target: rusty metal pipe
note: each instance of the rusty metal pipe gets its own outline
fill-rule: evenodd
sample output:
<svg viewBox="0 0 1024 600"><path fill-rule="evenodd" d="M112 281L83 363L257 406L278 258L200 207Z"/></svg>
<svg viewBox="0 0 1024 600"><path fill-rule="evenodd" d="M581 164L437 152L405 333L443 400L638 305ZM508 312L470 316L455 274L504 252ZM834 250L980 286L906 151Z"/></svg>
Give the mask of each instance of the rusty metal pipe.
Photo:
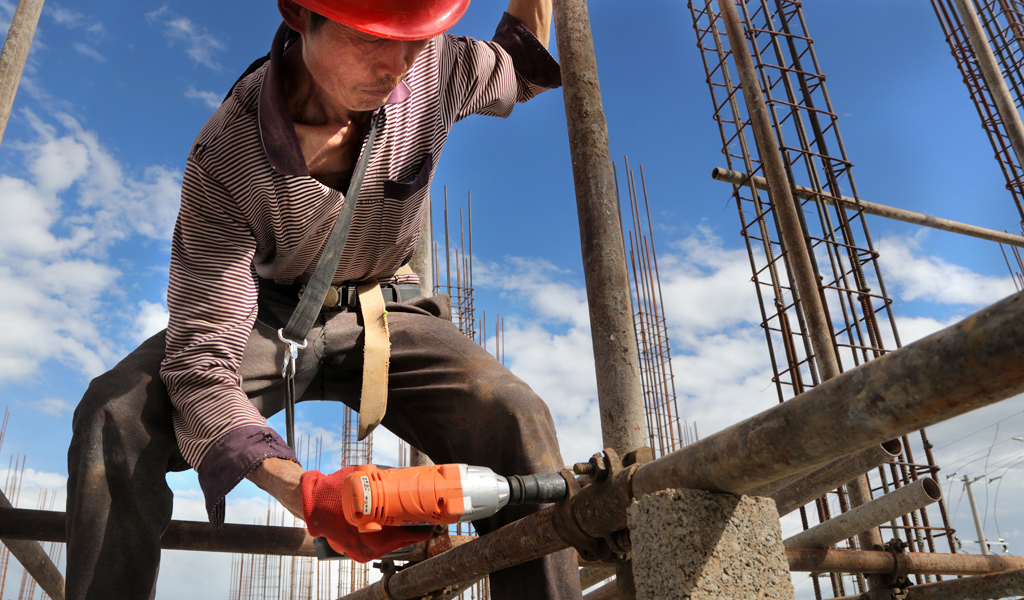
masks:
<svg viewBox="0 0 1024 600"><path fill-rule="evenodd" d="M614 580L585 595L583 600L616 600L619 598L615 580Z"/></svg>
<svg viewBox="0 0 1024 600"><path fill-rule="evenodd" d="M827 548L842 540L850 538L879 525L924 507L941 499L941 489L939 484L929 477L918 480L911 484L852 509L784 540L783 545L788 548Z"/></svg>
<svg viewBox="0 0 1024 600"><path fill-rule="evenodd" d="M793 186L793 196L803 199L819 199L829 204L838 204L853 210L863 210L864 213L918 225L1018 247L1024 247L1024 237L907 210L843 196L836 198L826 193L817 193L812 189L801 186ZM748 179L748 174L722 168L715 168L712 172L712 179L738 185L750 185L763 190L768 189L767 179L756 175Z"/></svg>
<svg viewBox="0 0 1024 600"><path fill-rule="evenodd" d="M44 0L20 0L13 16L3 48L0 52L0 143L2 141L13 104L44 2Z"/></svg>
<svg viewBox="0 0 1024 600"><path fill-rule="evenodd" d="M572 166L578 207L582 255L587 292L596 367L598 395L604 445L624 454L648 444L632 305L615 183L586 0L556 0L553 7Z"/></svg>
<svg viewBox="0 0 1024 600"><path fill-rule="evenodd" d="M1024 125L1018 112L1014 100L1009 91L999 65L984 32L979 18L971 0L953 0L974 51L975 57L985 83L992 97L998 113L1017 158L1018 164L1024 164Z"/></svg>
<svg viewBox="0 0 1024 600"><path fill-rule="evenodd" d="M752 128L767 179L786 253L789 257L789 266L796 282L800 302L803 307L815 359L824 379L830 379L840 373L830 328L820 295L819 283L815 273L784 164L772 127L769 114L735 3L730 0L718 3L738 73Z"/></svg>
<svg viewBox="0 0 1024 600"><path fill-rule="evenodd" d="M584 589L591 587L615 575L615 569L610 567L587 567L582 569L580 574L581 586Z"/></svg>
<svg viewBox="0 0 1024 600"><path fill-rule="evenodd" d="M741 493L774 480L815 467L849 454L1024 392L1024 312L1024 291L980 311L959 323L823 383L793 399L634 470L632 476L612 479L610 492L598 495L590 485L572 499L572 520L586 531L610 534L626 526L626 506L621 497L638 498L667 488L686 488ZM568 547L555 532L555 507L549 507L439 556L402 570L391 578L389 590L398 599L417 597L477 573L492 572ZM380 583L345 598L381 598Z"/></svg>
<svg viewBox="0 0 1024 600"><path fill-rule="evenodd" d="M633 308L626 261L621 219L613 165L610 156L607 127L600 90L596 59L586 0L554 0L553 9L580 229L582 254L597 378L597 387L603 444L623 454L647 446L648 440ZM627 562L616 565L619 594L622 600L635 599L631 565Z"/></svg>
<svg viewBox="0 0 1024 600"><path fill-rule="evenodd" d="M791 571L821 573L831 572L873 574L893 574L898 565L892 552L795 548L787 548L785 552ZM1024 557L1014 556L989 556L958 554L921 553L904 553L900 559L907 573L926 575L944 575L965 576L982 575L1024 568Z"/></svg>
<svg viewBox="0 0 1024 600"><path fill-rule="evenodd" d="M172 521L160 540L162 549L263 554L293 556L316 556L313 540L303 528L230 524L215 528L206 522ZM0 508L0 537L9 537L15 540L28 540L66 542L65 517L64 512L7 508Z"/></svg>
<svg viewBox="0 0 1024 600"><path fill-rule="evenodd" d="M40 543L34 540L14 538L0 533L0 540L23 567L28 574L37 582L42 590L53 600L64 600L65 582L63 576L43 549ZM15 510L6 496L0 490L0 511L11 511ZM63 530L64 524L62 519L61 527Z"/></svg>
<svg viewBox="0 0 1024 600"><path fill-rule="evenodd" d="M1024 296L1023 291L991 305L952 326L833 378L794 398L658 460L640 467L632 478L633 496L638 497L665 489L680 487L741 494L771 481L832 460L1024 392Z"/></svg>
<svg viewBox="0 0 1024 600"><path fill-rule="evenodd" d="M1024 569L925 584L906 588L905 600L993 600L1017 596L1024 594ZM845 596L834 600L870 600L867 594L853 596Z"/></svg>
<svg viewBox="0 0 1024 600"><path fill-rule="evenodd" d="M806 472L748 490L746 494L752 496L769 496L775 501L780 517L785 515L835 489L859 475L864 474L898 456L902 449L901 440L895 439L842 458L816 470Z"/></svg>
<svg viewBox="0 0 1024 600"><path fill-rule="evenodd" d="M983 600L998 599L1024 595L1024 569L1004 572L926 584L907 588L906 600Z"/></svg>

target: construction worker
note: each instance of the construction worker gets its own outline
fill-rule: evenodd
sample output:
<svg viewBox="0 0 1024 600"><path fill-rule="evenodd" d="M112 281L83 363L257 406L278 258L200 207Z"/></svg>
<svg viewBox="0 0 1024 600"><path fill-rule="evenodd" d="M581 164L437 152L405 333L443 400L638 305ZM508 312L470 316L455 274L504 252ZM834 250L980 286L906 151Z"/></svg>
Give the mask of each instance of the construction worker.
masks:
<svg viewBox="0 0 1024 600"><path fill-rule="evenodd" d="M283 19L267 59L253 64L198 135L186 161L180 211L173 238L168 292L169 328L146 341L109 372L93 380L75 413L69 457L67 598L148 599L155 594L161 535L171 518L172 496L165 473L196 468L211 522L218 527L225 520L225 495L247 477L299 517L317 514L318 531L335 545L377 555L422 536L396 528L367 537L352 534L335 503L337 478L303 470L290 447L265 419L283 409L292 385L295 399L339 400L358 410L382 383L387 389L383 425L438 462L463 462L490 467L500 474L557 472L563 465L548 408L529 388L448 322L448 297L419 298L416 274L402 272L415 247L433 173L452 124L473 113L507 117L514 105L560 84L558 65L546 50L550 30L551 0L512 0L490 43L444 34L465 12L469 0L277 0ZM345 247L333 270L332 292L304 340L290 340L282 335L337 218L356 187L359 195ZM493 598L578 598L581 594L573 553L564 551L492 575ZM381 357L363 340L379 333L390 338L384 381L368 384L365 367ZM481 534L525 515L530 508L514 508L474 524ZM291 381L282 380L282 360L289 352L300 343ZM368 307L380 304L387 312L368 318Z"/></svg>

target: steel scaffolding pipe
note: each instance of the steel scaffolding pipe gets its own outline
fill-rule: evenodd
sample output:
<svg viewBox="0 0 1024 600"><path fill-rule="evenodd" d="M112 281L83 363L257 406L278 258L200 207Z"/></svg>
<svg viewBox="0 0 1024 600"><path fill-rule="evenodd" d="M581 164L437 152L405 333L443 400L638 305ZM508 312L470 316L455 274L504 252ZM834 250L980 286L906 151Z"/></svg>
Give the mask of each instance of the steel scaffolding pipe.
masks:
<svg viewBox="0 0 1024 600"><path fill-rule="evenodd" d="M785 515L839 487L852 479L886 463L900 454L902 447L900 440L892 440L842 458L816 470L781 480L749 490L745 494L752 496L765 496L774 499L780 517Z"/></svg>
<svg viewBox="0 0 1024 600"><path fill-rule="evenodd" d="M603 108L586 0L555 0L553 11L562 78L562 84L578 210L583 262L592 332L603 443L622 454L647 445L647 435L632 303L622 231L621 218L608 142L608 130Z"/></svg>
<svg viewBox="0 0 1024 600"><path fill-rule="evenodd" d="M592 536L610 535L626 527L626 511L632 500L664 489L687 488L718 492L743 493L766 483L828 463L844 456L1024 392L1024 291L982 310L955 325L828 380L797 397L655 461L624 471L606 483L587 486L565 504L549 507L444 554L405 569L391 577L387 591L396 599L416 598L473 575L494 572L569 547L568 535L576 526ZM351 600L387 597L379 582L346 597Z"/></svg>
<svg viewBox="0 0 1024 600"><path fill-rule="evenodd" d="M13 104L44 2L44 0L20 0L13 16L4 45L0 54L0 143L2 141Z"/></svg>
<svg viewBox="0 0 1024 600"><path fill-rule="evenodd" d="M904 600L993 600L1017 596L1024 594L1024 569L959 579L955 579L909 587L905 589ZM834 600L870 600L867 594L852 596L845 596Z"/></svg>
<svg viewBox="0 0 1024 600"><path fill-rule="evenodd" d="M793 186L793 195L798 198L807 200L818 199L833 205L837 203L854 210L862 209L864 213L936 229L1019 247L1024 247L1024 237L902 209L844 196L834 197L826 193L820 193L802 186ZM755 175L751 177L744 173L723 168L715 168L712 172L712 179L741 186L753 184L757 189L768 190L768 181L760 176Z"/></svg>
<svg viewBox="0 0 1024 600"><path fill-rule="evenodd" d="M924 507L939 500L941 496L941 489L938 483L929 477L920 480L854 508L784 540L783 545L788 548L827 548L843 540L851 538L869 529Z"/></svg>
<svg viewBox="0 0 1024 600"><path fill-rule="evenodd" d="M786 555L791 571L818 573L837 572L855 574L893 574L900 570L906 573L925 575L942 575L965 576L982 575L1024 568L1024 557L1012 556L988 556L961 554L917 553L902 553L897 560L893 552L794 548L786 548Z"/></svg>
<svg viewBox="0 0 1024 600"><path fill-rule="evenodd" d="M63 576L43 549L37 538L20 539L16 537L9 536L0 530L0 540L49 597L54 600L64 600L65 582ZM16 511L4 493L0 490L0 511ZM63 519L60 526L63 530Z"/></svg>
<svg viewBox="0 0 1024 600"><path fill-rule="evenodd" d="M973 4L972 0L953 0L957 10L960 14L964 29L968 35L979 69L991 95L1017 158L1018 164L1024 165L1024 126L1014 100L1009 91L1001 69L992 50Z"/></svg>
<svg viewBox="0 0 1024 600"><path fill-rule="evenodd" d="M623 454L648 445L648 436L640 375L639 355L614 169L610 156L607 126L600 89L595 53L586 0L554 0L553 9L572 166L578 210L582 255L593 343L603 444ZM617 566L617 584L622 600L630 600L636 596L629 562Z"/></svg>

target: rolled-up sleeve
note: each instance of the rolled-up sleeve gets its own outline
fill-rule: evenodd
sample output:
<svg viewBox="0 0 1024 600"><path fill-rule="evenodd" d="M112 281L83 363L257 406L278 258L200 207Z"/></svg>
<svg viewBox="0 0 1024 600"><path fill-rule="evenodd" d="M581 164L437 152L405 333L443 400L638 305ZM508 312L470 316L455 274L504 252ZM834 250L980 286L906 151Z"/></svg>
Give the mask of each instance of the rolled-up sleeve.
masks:
<svg viewBox="0 0 1024 600"><path fill-rule="evenodd" d="M223 520L223 496L268 455L294 460L294 455L280 440L242 390L239 373L242 356L256 317L257 289L250 267L256 244L230 193L190 157L183 178L181 206L172 241L168 297L169 319L165 357L160 372L175 410L173 421L179 448L187 462L198 471L211 521L218 526ZM252 436L257 431L266 435Z"/></svg>
<svg viewBox="0 0 1024 600"><path fill-rule="evenodd" d="M449 124L473 114L506 117L511 113L515 103L528 101L541 92L561 85L559 64L530 31L517 19L506 13L500 22L492 41L480 41L471 38L442 35L437 45L441 72L443 107Z"/></svg>

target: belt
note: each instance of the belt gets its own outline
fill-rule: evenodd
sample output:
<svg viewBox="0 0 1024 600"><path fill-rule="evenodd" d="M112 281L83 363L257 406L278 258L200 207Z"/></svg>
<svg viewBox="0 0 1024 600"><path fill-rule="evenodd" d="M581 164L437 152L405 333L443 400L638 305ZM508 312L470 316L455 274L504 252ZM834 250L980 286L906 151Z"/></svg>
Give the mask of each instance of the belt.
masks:
<svg viewBox="0 0 1024 600"><path fill-rule="evenodd" d="M352 283L344 283L339 285L329 287L323 303L323 310L340 310L359 306L359 299L358 284ZM380 289L385 302L403 302L411 300L422 295L418 284L404 284L382 283ZM298 297L301 298L305 288L304 284L298 291Z"/></svg>

